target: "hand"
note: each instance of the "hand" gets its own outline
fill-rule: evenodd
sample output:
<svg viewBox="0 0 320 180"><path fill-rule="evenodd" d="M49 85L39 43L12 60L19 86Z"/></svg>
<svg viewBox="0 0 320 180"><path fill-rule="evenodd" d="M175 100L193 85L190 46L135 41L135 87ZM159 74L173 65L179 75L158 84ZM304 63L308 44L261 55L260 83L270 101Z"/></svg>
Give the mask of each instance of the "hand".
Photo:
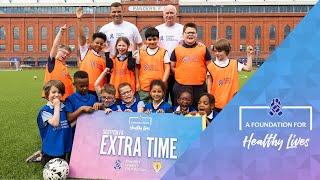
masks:
<svg viewBox="0 0 320 180"><path fill-rule="evenodd" d="M206 46L201 42L197 42L197 46L201 46L199 47Z"/></svg>
<svg viewBox="0 0 320 180"><path fill-rule="evenodd" d="M206 115L206 112L204 111L198 111L198 112L201 116Z"/></svg>
<svg viewBox="0 0 320 180"><path fill-rule="evenodd" d="M102 109L102 103L96 102L95 104L94 102L93 108L94 110L98 110Z"/></svg>
<svg viewBox="0 0 320 180"><path fill-rule="evenodd" d="M181 114L181 111L175 111L174 114L179 115Z"/></svg>
<svg viewBox="0 0 320 180"><path fill-rule="evenodd" d="M138 93L141 89L140 88L140 83L138 82L136 82L136 90Z"/></svg>
<svg viewBox="0 0 320 180"><path fill-rule="evenodd" d="M164 113L166 112L162 109L159 109L155 112L160 113Z"/></svg>
<svg viewBox="0 0 320 180"><path fill-rule="evenodd" d="M132 50L132 45L130 44L128 48L128 52L132 51L133 49Z"/></svg>
<svg viewBox="0 0 320 180"><path fill-rule="evenodd" d="M123 112L133 112L131 109L127 109Z"/></svg>
<svg viewBox="0 0 320 180"><path fill-rule="evenodd" d="M52 103L55 109L56 108L60 108L60 100L58 98L54 98L52 101Z"/></svg>
<svg viewBox="0 0 320 180"><path fill-rule="evenodd" d="M104 53L109 52L110 52L110 49L108 45L107 44L103 44L103 46L102 50Z"/></svg>
<svg viewBox="0 0 320 180"><path fill-rule="evenodd" d="M83 15L83 12L82 7L78 7L76 10L76 15L78 19L81 19Z"/></svg>
<svg viewBox="0 0 320 180"><path fill-rule="evenodd" d="M144 44L142 46L141 44L140 50L146 51L144 50L146 50L148 46Z"/></svg>
<svg viewBox="0 0 320 180"><path fill-rule="evenodd" d="M247 52L248 56L250 53L252 55L254 51L252 46L249 44L247 46Z"/></svg>
<svg viewBox="0 0 320 180"><path fill-rule="evenodd" d="M138 57L139 50L136 50L132 52L132 57L135 59L139 58Z"/></svg>
<svg viewBox="0 0 320 180"><path fill-rule="evenodd" d="M190 115L195 116L197 113L197 111L194 111L190 112Z"/></svg>
<svg viewBox="0 0 320 180"><path fill-rule="evenodd" d="M110 73L110 69L109 68L105 68L103 72L104 73L109 74Z"/></svg>
<svg viewBox="0 0 320 180"><path fill-rule="evenodd" d="M150 114L152 113L152 110L150 109L148 110L147 110L143 113Z"/></svg>
<svg viewBox="0 0 320 180"><path fill-rule="evenodd" d="M65 23L64 26L60 27L60 33L62 34L66 31L67 27Z"/></svg>
<svg viewBox="0 0 320 180"><path fill-rule="evenodd" d="M106 107L105 112L107 115L112 112L112 109L108 108L107 109Z"/></svg>
<svg viewBox="0 0 320 180"><path fill-rule="evenodd" d="M82 108L83 112L88 113L90 113L94 112L94 108L90 106L82 106Z"/></svg>

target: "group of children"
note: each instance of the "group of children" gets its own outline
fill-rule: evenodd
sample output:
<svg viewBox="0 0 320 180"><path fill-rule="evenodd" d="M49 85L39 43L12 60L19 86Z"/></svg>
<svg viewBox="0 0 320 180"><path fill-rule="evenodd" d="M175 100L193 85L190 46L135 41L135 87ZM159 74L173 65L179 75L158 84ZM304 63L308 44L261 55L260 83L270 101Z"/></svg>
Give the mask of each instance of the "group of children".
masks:
<svg viewBox="0 0 320 180"><path fill-rule="evenodd" d="M227 56L231 49L230 43L223 39L218 41L214 49L216 56L216 60L212 62L208 60L206 48L198 48L206 62L203 66L208 69L209 75L207 92L196 91L197 95L195 97L194 84L188 85L180 84L176 94L175 101L172 100L172 105L164 101L167 90L166 85L170 72L170 57L166 50L158 46L159 38L159 31L155 28L148 28L145 33L147 48L136 53L132 53L129 40L125 37L118 37L115 47L116 53L110 55L110 47L105 46L106 36L102 33L93 33L92 44L88 45L81 25L82 10L77 8L77 15L79 27L80 56L80 70L74 74L73 82L76 92L70 91L70 78L66 78L66 74L70 76L65 66L65 60L70 52L67 46L53 46L55 53L50 53L43 92L48 102L40 111L37 120L42 142L42 164L44 165L51 159L55 157L66 158L71 151L72 144L77 118L83 113L91 113L97 110L103 110L108 114L114 111L124 112L167 113L183 114L198 114L207 116L207 126L217 114L215 98L221 110L225 105L239 89L236 73L240 70L250 71L252 67L252 47L248 46L247 52L249 65L239 65L235 60L229 60ZM188 23L185 34L187 42L191 39L198 30L193 23ZM193 58L175 62L174 71L190 73L184 70L179 69L179 64L189 61L196 64L198 60ZM66 27L64 25L53 43L59 44L61 36ZM49 67L49 63L52 59L56 61L53 67ZM101 51L105 52L106 60L99 55ZM174 58L181 58L176 53ZM53 76L53 72L61 76ZM217 94L216 98L211 94ZM226 85L225 89L220 87ZM233 76L228 77L229 73Z"/></svg>

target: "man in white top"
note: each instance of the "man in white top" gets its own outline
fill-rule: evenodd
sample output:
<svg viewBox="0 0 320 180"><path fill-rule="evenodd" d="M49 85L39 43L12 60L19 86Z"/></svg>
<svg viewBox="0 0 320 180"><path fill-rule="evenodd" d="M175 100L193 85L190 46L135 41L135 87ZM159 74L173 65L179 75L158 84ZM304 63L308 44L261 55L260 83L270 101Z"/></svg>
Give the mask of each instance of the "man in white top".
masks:
<svg viewBox="0 0 320 180"><path fill-rule="evenodd" d="M110 56L113 56L115 52L115 47L116 41L118 37L123 36L127 37L129 40L133 50L137 50L137 45L140 46L142 45L142 39L140 35L137 27L133 24L129 22L123 20L123 9L122 5L118 2L115 2L111 4L110 14L112 18L112 22L109 23L103 26L100 30L100 32L103 32L107 37L107 44L110 49Z"/></svg>
<svg viewBox="0 0 320 180"><path fill-rule="evenodd" d="M163 48L167 49L169 56L171 56L171 54L175 47L183 43L183 25L180 24L176 22L177 12L176 7L172 5L168 5L164 8L163 15L163 16L165 23L164 23L155 27L158 29L160 37L159 40L159 46ZM169 102L168 101L169 95L170 93L170 98L172 102L174 100L173 95L172 88L175 82L174 75L171 73L168 79L168 92L167 90L165 101Z"/></svg>

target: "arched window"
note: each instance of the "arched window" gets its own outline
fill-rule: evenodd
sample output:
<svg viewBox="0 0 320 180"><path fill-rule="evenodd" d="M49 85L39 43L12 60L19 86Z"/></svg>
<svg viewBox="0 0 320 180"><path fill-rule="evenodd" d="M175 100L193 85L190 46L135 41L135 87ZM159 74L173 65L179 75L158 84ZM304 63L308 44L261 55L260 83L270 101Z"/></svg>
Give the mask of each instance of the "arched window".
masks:
<svg viewBox="0 0 320 180"><path fill-rule="evenodd" d="M203 37L203 27L202 26L198 26L197 28L197 32L198 36L197 37L198 39L202 39Z"/></svg>
<svg viewBox="0 0 320 180"><path fill-rule="evenodd" d="M33 38L33 27L28 27L27 30L27 38L28 40L32 40Z"/></svg>
<svg viewBox="0 0 320 180"><path fill-rule="evenodd" d="M211 29L211 39L217 39L217 27L216 26L212 26Z"/></svg>
<svg viewBox="0 0 320 180"><path fill-rule="evenodd" d="M55 28L55 36L57 36L58 32L59 34L60 29L59 25L58 27L57 25Z"/></svg>
<svg viewBox="0 0 320 180"><path fill-rule="evenodd" d="M47 38L47 29L44 25L42 28L41 26L41 38L42 40L46 40Z"/></svg>
<svg viewBox="0 0 320 180"><path fill-rule="evenodd" d="M240 29L240 39L243 39L241 40L246 39L246 27L245 26L241 26Z"/></svg>
<svg viewBox="0 0 320 180"><path fill-rule="evenodd" d="M286 38L289 34L291 31L291 30L290 26L286 25L288 26L285 26L284 31L284 38Z"/></svg>
<svg viewBox="0 0 320 180"><path fill-rule="evenodd" d="M73 26L69 27L69 38L70 40L74 40L75 36L75 31Z"/></svg>
<svg viewBox="0 0 320 180"><path fill-rule="evenodd" d="M260 26L256 26L255 29L255 37L256 41L257 39L261 39L261 27Z"/></svg>
<svg viewBox="0 0 320 180"><path fill-rule="evenodd" d="M5 27L0 27L0 39L3 40L7 37L6 36Z"/></svg>
<svg viewBox="0 0 320 180"><path fill-rule="evenodd" d="M275 39L276 37L276 30L275 26L270 26L270 30L269 34L270 32L269 36L270 34L270 39Z"/></svg>
<svg viewBox="0 0 320 180"><path fill-rule="evenodd" d="M231 38L232 40L232 27L231 26L227 26L226 29L226 39L230 40Z"/></svg>
<svg viewBox="0 0 320 180"><path fill-rule="evenodd" d="M99 32L102 27L103 26L99 26L96 28L96 32Z"/></svg>
<svg viewBox="0 0 320 180"><path fill-rule="evenodd" d="M84 28L84 32L86 39L89 39L89 27L85 26Z"/></svg>
<svg viewBox="0 0 320 180"><path fill-rule="evenodd" d="M19 40L20 36L19 38L19 27L14 27L13 30L14 40Z"/></svg>

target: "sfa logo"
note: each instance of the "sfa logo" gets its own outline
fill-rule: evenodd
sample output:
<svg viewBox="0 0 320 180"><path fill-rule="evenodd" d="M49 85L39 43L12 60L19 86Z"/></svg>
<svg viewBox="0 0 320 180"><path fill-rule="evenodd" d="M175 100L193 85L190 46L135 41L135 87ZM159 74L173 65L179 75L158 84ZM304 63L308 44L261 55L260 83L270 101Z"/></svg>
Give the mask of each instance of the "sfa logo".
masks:
<svg viewBox="0 0 320 180"><path fill-rule="evenodd" d="M280 99L276 98L272 99L272 101L270 105L270 109L269 114L271 117L276 114L280 117L284 114L283 113L281 110L282 106L281 105Z"/></svg>

